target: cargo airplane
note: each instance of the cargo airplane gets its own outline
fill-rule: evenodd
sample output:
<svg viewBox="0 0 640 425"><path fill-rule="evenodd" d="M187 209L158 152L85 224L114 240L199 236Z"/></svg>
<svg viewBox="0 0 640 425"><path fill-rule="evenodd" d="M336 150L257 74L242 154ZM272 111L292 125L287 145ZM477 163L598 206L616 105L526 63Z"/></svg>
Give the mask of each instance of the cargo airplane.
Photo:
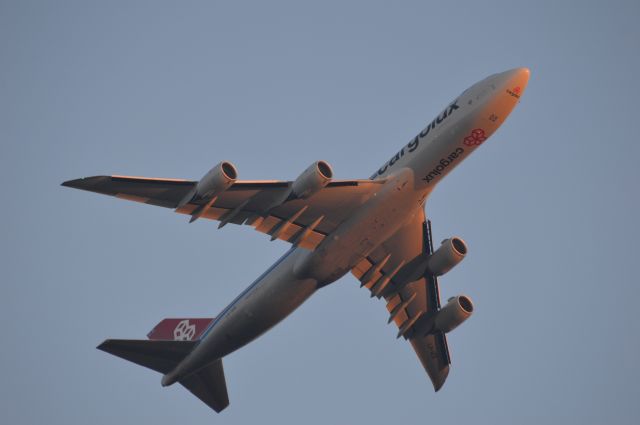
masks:
<svg viewBox="0 0 640 425"><path fill-rule="evenodd" d="M437 184L500 127L519 101L528 83L529 69L518 68L490 76L467 89L446 106L418 135L396 153L368 179L334 180L332 168L325 160L312 163L295 181L239 180L236 168L229 161L220 162L198 181L113 175L88 177L64 182L65 186L172 209L190 216L190 223L200 218L219 221L219 228L231 223L248 225L269 236L290 243L290 249L214 318L163 319L148 335L148 340L107 339L97 348L161 373L163 387L178 382L218 413L229 405L222 359L264 333L291 313L318 290L351 272L373 297L385 299L389 319L398 326L397 336L409 341L437 391L442 387L448 375L451 363L446 335L470 317L474 309L471 299L464 295L451 297L442 307L437 279L458 264L467 255L467 246L461 237L447 237L436 250L432 241L431 225L425 214L425 201Z"/></svg>

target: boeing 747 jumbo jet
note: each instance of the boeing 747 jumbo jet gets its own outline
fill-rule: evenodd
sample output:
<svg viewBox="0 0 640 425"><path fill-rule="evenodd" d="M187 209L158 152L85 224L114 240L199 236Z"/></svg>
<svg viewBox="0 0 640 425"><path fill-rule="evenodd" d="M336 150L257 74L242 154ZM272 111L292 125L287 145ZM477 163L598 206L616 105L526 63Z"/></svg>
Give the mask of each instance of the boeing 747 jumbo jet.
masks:
<svg viewBox="0 0 640 425"><path fill-rule="evenodd" d="M371 297L384 298L389 315L388 323L394 321L399 330L397 336L409 341L437 391L442 387L448 375L451 362L446 335L470 317L474 309L471 299L465 295L453 296L441 307L438 279L461 261L467 253L467 246L460 237L447 238L434 250L430 223L424 212L425 201L436 185L500 127L519 101L530 75L528 68L518 68L487 77L466 90L445 107L423 130L397 152L367 180L333 180L333 170L324 160L313 163L294 181L238 180L236 168L229 161L220 162L198 181L124 176L97 176L67 181L62 185L172 209L190 216L190 222L203 218L219 221L219 228L231 223L249 225L275 239L289 242L292 246L284 255L214 318L163 319L148 335L148 340L107 339L97 348L164 374L160 383L165 387L178 382L218 413L229 405L222 358L255 339L286 317L318 290L350 272L370 291Z"/></svg>

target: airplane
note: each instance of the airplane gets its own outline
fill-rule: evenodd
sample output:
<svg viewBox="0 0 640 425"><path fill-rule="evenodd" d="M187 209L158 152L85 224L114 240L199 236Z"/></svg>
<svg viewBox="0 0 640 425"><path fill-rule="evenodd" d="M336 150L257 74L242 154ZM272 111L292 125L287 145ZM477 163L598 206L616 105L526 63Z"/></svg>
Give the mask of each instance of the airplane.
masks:
<svg viewBox="0 0 640 425"><path fill-rule="evenodd" d="M371 297L384 298L389 315L388 323L394 322L398 328L397 336L409 341L437 391L442 387L448 375L451 362L446 335L471 316L475 308L469 296L457 295L441 305L438 279L462 261L469 250L463 239L456 236L445 239L436 250L433 245L431 225L425 214L425 201L438 183L491 136L504 122L519 101L528 83L530 72L528 68L517 68L490 76L468 88L452 101L418 134L367 179L336 180L330 165L324 161L315 161L293 181L261 180L239 180L237 169L231 162L222 161L197 181L115 175L90 177L66 181L61 185L171 209L190 216L190 222L203 218L219 221L219 228L231 223L248 225L276 240L288 241L290 249L214 318L191 318L163 319L148 335L148 340L107 339L96 348L164 374L160 385L168 386L178 382L218 413L226 408L229 401L222 359L257 338L290 314L318 290L351 272L370 293Z"/></svg>

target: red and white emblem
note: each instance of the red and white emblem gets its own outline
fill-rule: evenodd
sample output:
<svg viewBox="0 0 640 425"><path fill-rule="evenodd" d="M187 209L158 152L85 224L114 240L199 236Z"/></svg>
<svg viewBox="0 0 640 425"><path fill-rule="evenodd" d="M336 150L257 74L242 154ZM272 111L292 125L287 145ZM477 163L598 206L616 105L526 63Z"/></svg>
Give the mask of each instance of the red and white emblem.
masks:
<svg viewBox="0 0 640 425"><path fill-rule="evenodd" d="M192 340L196 332L196 328L195 324L190 324L188 318L179 322L177 326L175 327L173 332L174 340L185 341Z"/></svg>
<svg viewBox="0 0 640 425"><path fill-rule="evenodd" d="M193 340L198 339L211 324L214 319L210 318L166 318L156 325L148 335L148 338L152 340Z"/></svg>
<svg viewBox="0 0 640 425"><path fill-rule="evenodd" d="M470 135L464 138L464 142L463 143L467 146L477 146L483 143L487 138L484 130L480 128L472 130Z"/></svg>

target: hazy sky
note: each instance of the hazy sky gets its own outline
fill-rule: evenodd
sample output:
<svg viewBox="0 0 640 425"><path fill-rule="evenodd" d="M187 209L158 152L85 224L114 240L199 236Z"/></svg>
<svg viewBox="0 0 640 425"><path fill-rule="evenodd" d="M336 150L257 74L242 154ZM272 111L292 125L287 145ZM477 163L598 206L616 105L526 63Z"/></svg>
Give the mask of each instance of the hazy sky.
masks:
<svg viewBox="0 0 640 425"><path fill-rule="evenodd" d="M640 235L638 111L640 63L640 7L638 1L360 2L14 1L0 0L0 103L1 267L0 423L7 424L239 424L258 423L353 424L475 423L480 424L637 424L640 391L637 248ZM456 233L467 240L471 252L464 262L441 280L442 297L466 293L476 302L476 314L449 337L453 365L447 384L437 395L408 342L396 339L383 302L372 300L350 275L322 290L269 334L224 359L231 405L219 416L181 387L160 388L160 375L94 349L106 337L141 338L163 317L210 317L216 314L288 248L246 227L228 226L218 232L213 221L191 223L171 211L60 187L63 180L99 174L123 174L197 179L222 159L232 160L244 179L293 179L314 160L328 160L338 178L367 178L464 89L490 74L519 66L531 68L531 79L523 100L496 135L440 184L426 205L437 241Z"/></svg>

